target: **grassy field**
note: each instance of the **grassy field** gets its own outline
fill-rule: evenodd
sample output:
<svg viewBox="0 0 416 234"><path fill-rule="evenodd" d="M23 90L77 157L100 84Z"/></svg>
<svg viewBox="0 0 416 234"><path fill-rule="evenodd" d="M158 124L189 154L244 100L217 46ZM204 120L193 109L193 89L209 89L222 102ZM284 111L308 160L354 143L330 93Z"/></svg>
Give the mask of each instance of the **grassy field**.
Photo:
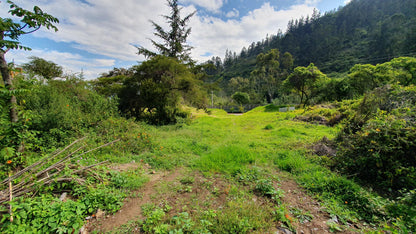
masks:
<svg viewBox="0 0 416 234"><path fill-rule="evenodd" d="M387 201L371 193L349 180L334 173L320 165L321 158L311 155L309 148L324 137L331 139L337 134L340 128L307 123L293 120L297 116L303 114L303 109L290 112L279 112L270 106L257 108L243 115L230 115L221 110L210 110L209 114L194 111L192 123L158 127L141 125L142 130L152 139L151 147L146 152L129 155L122 160L112 159L117 166L129 161L144 165L141 170L149 172L150 182L127 201L129 208L116 214L115 219L121 221L113 225L104 225L105 221L98 221L89 225L90 230L98 231L110 231L118 233L133 232L162 233L182 233L186 232L203 233L268 233L287 230L308 233L324 233L340 231L350 233L368 231L381 226L387 218L384 208ZM132 206L139 210L135 216L124 216L123 212L129 213Z"/></svg>
<svg viewBox="0 0 416 234"><path fill-rule="evenodd" d="M300 233L323 233L338 232L349 233L387 231L406 233L407 228L398 216L391 215L392 202L373 193L350 180L331 171L324 166L328 158L312 155L311 147L323 138L333 139L341 128L338 124L333 127L294 120L296 116L305 115L304 110L280 113L274 105L257 108L242 115L230 115L221 110L212 109L209 113L193 110L192 121L166 126L153 126L119 118L110 118L102 122L89 132L84 143L92 147L117 139L122 139L111 147L101 149L88 157L80 158L76 163L86 166L99 161L109 160L109 165L96 167L95 174L102 179L89 181L86 186L70 186L72 201L60 203L54 196L44 196L38 199L27 198L13 202L16 222L7 222L7 216L3 217L4 233L12 233L17 231L52 230L70 232L85 224L85 228L92 233L110 232L115 233L280 233L290 231ZM49 187L52 192L57 187ZM90 217L85 222L84 216Z"/></svg>

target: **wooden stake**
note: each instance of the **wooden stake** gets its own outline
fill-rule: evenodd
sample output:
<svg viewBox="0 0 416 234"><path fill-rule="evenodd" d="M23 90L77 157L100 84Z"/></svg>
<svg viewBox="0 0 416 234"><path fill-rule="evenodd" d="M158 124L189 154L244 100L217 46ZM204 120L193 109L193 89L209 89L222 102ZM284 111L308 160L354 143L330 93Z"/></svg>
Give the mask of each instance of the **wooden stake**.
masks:
<svg viewBox="0 0 416 234"><path fill-rule="evenodd" d="M9 201L11 202L13 198L13 190L12 183L11 174L11 170L9 173ZM13 215L12 206L10 202L9 206L10 220L10 222L13 222Z"/></svg>

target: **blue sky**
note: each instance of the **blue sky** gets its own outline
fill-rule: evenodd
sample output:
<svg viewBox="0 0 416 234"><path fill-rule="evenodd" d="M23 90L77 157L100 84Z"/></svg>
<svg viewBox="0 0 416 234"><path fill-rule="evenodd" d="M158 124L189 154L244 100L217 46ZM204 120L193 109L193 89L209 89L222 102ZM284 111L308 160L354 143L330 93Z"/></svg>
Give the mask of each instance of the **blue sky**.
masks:
<svg viewBox="0 0 416 234"><path fill-rule="evenodd" d="M87 79L95 79L102 73L110 70L114 67L129 67L143 61L144 57L137 55L137 50L133 45L139 45L152 49L149 38L155 39L150 19L164 26L162 15L169 15L169 9L166 5L166 0L32 0L14 0L15 4L31 10L35 4L46 12L58 18L60 22L57 26L59 30L57 33L43 29L31 34L20 37L22 44L31 47L33 51L25 51L11 50L6 55L6 60L21 64L27 62L29 56L37 56L56 63L64 67L66 73L78 73L82 71ZM191 19L189 26L193 28L187 42L193 46L192 57L199 62L203 62L214 56L224 57L226 49L237 52L241 51L242 47L263 39L268 35L276 34L279 29L285 32L288 21L303 16L311 15L314 8L318 9L321 13L335 9L346 4L348 0L197 0L178 0L183 7L182 15L195 11L198 13ZM7 14L8 4L1 0L0 7L0 17L5 18L11 17Z"/></svg>

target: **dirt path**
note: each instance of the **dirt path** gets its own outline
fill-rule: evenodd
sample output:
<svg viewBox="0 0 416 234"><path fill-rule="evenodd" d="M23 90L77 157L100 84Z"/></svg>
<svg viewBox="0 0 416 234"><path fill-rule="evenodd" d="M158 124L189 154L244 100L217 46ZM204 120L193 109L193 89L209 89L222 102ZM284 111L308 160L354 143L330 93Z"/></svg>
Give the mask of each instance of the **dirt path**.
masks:
<svg viewBox="0 0 416 234"><path fill-rule="evenodd" d="M153 174L149 174L150 180L144 187L136 191L141 195L140 196L128 198L124 203L122 208L118 212L113 215L108 215L104 217L99 217L88 224L86 230L88 231L85 233L90 233L93 231L98 231L99 233L103 233L108 232L128 223L129 221L134 220L143 219L141 208L144 204L151 202L151 195L155 193L154 189L156 185L162 181L167 182L173 181L181 174L181 170L177 169L179 170L168 172L157 172ZM126 168L131 168L131 166L122 165L117 168L123 170Z"/></svg>
<svg viewBox="0 0 416 234"><path fill-rule="evenodd" d="M323 207L321 207L319 203L313 199L302 189L292 180L285 179L285 180L280 181L280 188L284 190L286 195L282 198L282 202L289 205L288 209L296 209L304 211L302 212L307 212L313 216L313 219L310 221L306 221L298 224L296 229L297 233L303 233L308 234L317 233L331 233L328 228L326 222L331 219L331 218L327 212L323 211Z"/></svg>
<svg viewBox="0 0 416 234"><path fill-rule="evenodd" d="M125 201L122 209L113 215L108 215L104 217L98 217L87 225L84 234L93 232L103 233L117 230L121 226L131 221L143 220L145 218L142 213L142 205L164 201L170 204L173 208L168 215L174 215L182 211L183 207L192 207L197 203L202 203L208 201L213 210L217 210L221 207L225 206L231 197L229 197L229 188L233 182L231 182L219 175L207 178L198 172L188 170L181 168L174 171L162 172L158 172L149 174L150 180L147 184L137 191L134 191L141 195L129 198ZM277 185L280 189L284 190L284 196L281 200L290 212L291 216L296 220L294 211L298 211L303 214L309 214L311 219L302 219L298 217L296 221L292 223L297 233L310 234L331 233L327 223L332 218L317 201L309 196L294 180L287 176L276 172L280 180ZM182 186L183 178L192 178L192 183L184 187L189 187L189 191L177 192L178 186ZM279 224L266 233L292 233L288 229L279 227ZM112 169L119 170L128 170L140 166L137 164L119 165ZM267 199L253 195L253 198L258 206L267 205ZM216 188L216 196L212 195L212 188ZM352 231L345 231L341 233L357 233ZM134 233L140 233L140 230L135 230ZM206 189L209 183L211 189ZM191 216L194 211L190 209Z"/></svg>

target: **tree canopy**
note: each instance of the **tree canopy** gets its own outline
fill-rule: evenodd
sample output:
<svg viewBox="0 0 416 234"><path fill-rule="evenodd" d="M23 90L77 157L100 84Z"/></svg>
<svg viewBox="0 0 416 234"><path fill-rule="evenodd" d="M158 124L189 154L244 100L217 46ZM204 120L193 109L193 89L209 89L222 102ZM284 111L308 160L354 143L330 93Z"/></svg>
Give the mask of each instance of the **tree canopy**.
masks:
<svg viewBox="0 0 416 234"><path fill-rule="evenodd" d="M175 123L178 117L186 118L187 114L181 110L180 104L181 98L188 97L188 101L195 105L198 101L202 105L206 102L204 94L200 92L197 81L194 74L188 69L186 65L179 63L176 59L158 55L145 62L138 66L135 74L130 78L125 80L123 87L120 93L120 108L123 113L130 117L134 117L138 119L147 121L153 124L164 124Z"/></svg>
<svg viewBox="0 0 416 234"><path fill-rule="evenodd" d="M9 0L7 2L10 8L9 13L12 17L10 18L0 18L0 71L6 88L10 91L14 89L13 86L8 65L4 55L11 49L19 49L30 50L30 48L22 45L19 40L20 36L34 32L43 27L57 31L57 27L53 24L59 23L58 19L44 12L38 7L34 5L33 12L20 7L11 1ZM18 118L16 108L16 98L11 94L10 103L10 117L13 122L17 122Z"/></svg>
<svg viewBox="0 0 416 234"><path fill-rule="evenodd" d="M320 83L321 83L327 79L326 75L321 72L312 62L308 67L299 67L295 68L294 72L285 80L284 86L292 90L300 96L301 104L305 105L309 104L310 98L315 95Z"/></svg>
<svg viewBox="0 0 416 234"><path fill-rule="evenodd" d="M42 58L31 56L29 62L23 65L23 67L26 71L34 73L35 75L39 75L46 79L50 80L51 79L55 77L59 77L63 75L63 68L55 63L51 61L48 61Z"/></svg>
<svg viewBox="0 0 416 234"><path fill-rule="evenodd" d="M191 28L186 27L190 19L195 13L195 12L188 15L181 19L180 13L181 9L178 5L178 0L167 0L169 6L171 10L171 15L163 15L169 25L169 31L167 31L161 26L153 21L150 21L154 27L155 31L154 35L162 40L164 42L159 43L151 39L151 41L155 48L157 49L158 53L150 50L143 47L138 47L138 54L141 54L147 57L153 57L158 54L178 59L179 61L188 62L192 62L189 54L192 47L186 44L187 37L191 34Z"/></svg>

